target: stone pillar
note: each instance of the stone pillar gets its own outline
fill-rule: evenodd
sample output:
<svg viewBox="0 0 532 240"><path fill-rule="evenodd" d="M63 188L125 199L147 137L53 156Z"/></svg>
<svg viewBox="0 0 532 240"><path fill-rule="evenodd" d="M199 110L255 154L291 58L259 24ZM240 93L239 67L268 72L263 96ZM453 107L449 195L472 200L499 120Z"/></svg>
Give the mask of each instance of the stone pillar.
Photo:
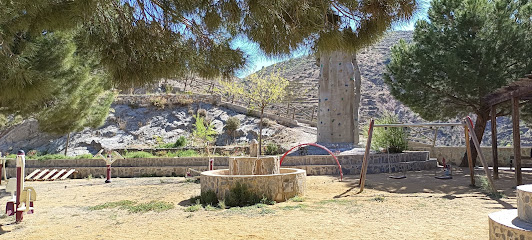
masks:
<svg viewBox="0 0 532 240"><path fill-rule="evenodd" d="M261 158L253 157L229 157L229 175L259 175L280 174L280 160L278 156L272 156L270 157L259 157Z"/></svg>
<svg viewBox="0 0 532 240"><path fill-rule="evenodd" d="M332 143L340 143L355 144L355 127L358 128L355 123L355 108L354 104L355 100L355 88L353 60L353 54L336 51L334 52L320 54L320 67L319 92L319 104L317 130L318 134L316 142L325 144Z"/></svg>
<svg viewBox="0 0 532 240"><path fill-rule="evenodd" d="M250 150L250 157L258 157L258 141L254 139L250 141L249 152Z"/></svg>

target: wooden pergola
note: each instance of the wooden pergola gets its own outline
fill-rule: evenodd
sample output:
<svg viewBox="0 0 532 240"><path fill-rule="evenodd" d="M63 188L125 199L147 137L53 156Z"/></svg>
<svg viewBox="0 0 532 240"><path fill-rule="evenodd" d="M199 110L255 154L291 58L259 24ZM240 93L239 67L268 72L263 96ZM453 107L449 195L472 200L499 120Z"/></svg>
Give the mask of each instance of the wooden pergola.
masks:
<svg viewBox="0 0 532 240"><path fill-rule="evenodd" d="M498 157L497 144L496 115L497 105L510 101L511 103L513 142L514 162L516 185L522 185L521 158L520 133L519 124L520 111L519 106L521 100L532 100L532 73L526 75L516 81L511 83L507 86L498 89L485 97L489 107L490 107L492 140L493 170L494 178L498 178Z"/></svg>

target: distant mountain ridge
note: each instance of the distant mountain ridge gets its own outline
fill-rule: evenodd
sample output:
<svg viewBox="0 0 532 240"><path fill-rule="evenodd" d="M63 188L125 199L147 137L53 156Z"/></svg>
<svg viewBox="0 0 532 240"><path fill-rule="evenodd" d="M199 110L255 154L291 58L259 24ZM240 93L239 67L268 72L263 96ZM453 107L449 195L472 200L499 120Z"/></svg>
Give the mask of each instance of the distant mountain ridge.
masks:
<svg viewBox="0 0 532 240"><path fill-rule="evenodd" d="M357 53L357 60L360 68L362 79L360 118L361 123L360 128L366 126L369 119L378 117L386 111L394 113L399 117L400 121L407 123L420 123L427 122L397 100L393 98L383 80L383 74L387 64L390 60L391 50L392 46L398 43L401 38L408 42L412 41L413 35L413 31L394 31L386 34L382 40L370 47L363 49ZM279 63L275 65L264 68L260 71L268 72L278 69L284 77L290 80L292 84L296 85L301 92L305 92L305 96L295 105L307 106L312 105L317 106L318 93L317 89L319 76L319 70L314 56L307 56L299 58L293 59ZM455 146L464 144L463 128L440 128L438 131L437 145ZM506 117L498 117L498 140L499 146L505 146L512 143L511 121ZM521 145L532 145L532 132L527 128L522 125L521 130ZM482 143L484 145L491 145L490 123L489 122ZM449 122L457 122L460 120L451 115ZM426 134L419 134L413 134L419 138ZM429 138L434 135L430 134Z"/></svg>

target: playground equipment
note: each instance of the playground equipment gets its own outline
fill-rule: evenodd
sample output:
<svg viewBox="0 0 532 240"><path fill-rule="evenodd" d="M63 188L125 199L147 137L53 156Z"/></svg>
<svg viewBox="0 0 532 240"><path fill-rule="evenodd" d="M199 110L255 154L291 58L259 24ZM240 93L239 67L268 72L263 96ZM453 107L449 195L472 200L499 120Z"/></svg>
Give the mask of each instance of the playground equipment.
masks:
<svg viewBox="0 0 532 240"><path fill-rule="evenodd" d="M106 178L105 183L111 183L111 167L112 163L119 159L124 159L118 152L110 150L106 150L106 156L102 155L102 153L104 150L105 149L101 149L96 155L94 155L95 158L99 157L100 158L106 162L107 171L106 172Z"/></svg>
<svg viewBox="0 0 532 240"><path fill-rule="evenodd" d="M452 168L451 164L447 164L445 159L444 157L442 161L443 169L443 175L440 175L434 177L437 179L452 179Z"/></svg>
<svg viewBox="0 0 532 240"><path fill-rule="evenodd" d="M24 151L19 150L16 158L17 176L18 177L9 179L8 183L6 187L6 191L11 193L12 199L7 202L6 207L6 214L9 216L15 215L16 223L22 222L24 212L30 214L34 213L33 201L36 201L36 194L35 190L31 187L24 187L25 155Z"/></svg>
<svg viewBox="0 0 532 240"><path fill-rule="evenodd" d="M326 151L333 157L337 164L339 169L341 181L343 180L343 174L341 166L336 156L327 148L321 145L314 143L303 143L305 144L300 144L294 147L293 147L283 154L283 155L280 160L280 164L278 165L282 165L282 163L285 157L291 152L295 149L298 148L306 146L313 146L318 147L325 150Z"/></svg>
<svg viewBox="0 0 532 240"><path fill-rule="evenodd" d="M473 130L473 125L470 117L466 117L461 123L435 123L413 124L374 124L374 120L371 119L368 131L368 137L361 172L359 186L360 184L360 188L359 192L363 192L364 188L368 164L369 151L371 146L371 142L373 133L373 128L376 127L431 127L460 126L464 127L466 147L470 172L470 176L471 184L469 185L475 186L474 173L474 168L472 159L471 154L471 149L469 141L470 137L474 144L479 154L479 157L482 163L487 177L491 187L492 192L497 192L490 174L487 163L484 157L481 152L480 145Z"/></svg>

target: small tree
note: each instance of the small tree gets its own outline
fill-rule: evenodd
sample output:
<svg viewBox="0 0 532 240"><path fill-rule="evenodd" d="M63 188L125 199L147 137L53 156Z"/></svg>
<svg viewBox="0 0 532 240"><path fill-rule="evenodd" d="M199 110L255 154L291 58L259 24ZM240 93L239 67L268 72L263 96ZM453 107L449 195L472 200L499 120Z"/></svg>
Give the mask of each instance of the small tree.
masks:
<svg viewBox="0 0 532 240"><path fill-rule="evenodd" d="M271 73L255 73L248 76L244 82L245 87L238 87L242 84L237 82L232 82L228 88L221 89L225 92L235 89L242 88L243 90L240 94L244 100L250 104L251 109L259 109L260 113L259 136L259 155L261 155L263 121L264 109L272 104L278 103L282 101L286 94L286 88L290 82L286 78L282 77L278 71L274 69Z"/></svg>
<svg viewBox="0 0 532 240"><path fill-rule="evenodd" d="M194 116L195 120L195 122L193 125L195 129L194 129L192 134L195 140L205 147L206 152L208 157L209 155L209 151L208 147L210 143L214 141L214 136L218 133L214 130L214 126L212 123L208 124L205 124L203 116L202 118L199 113Z"/></svg>

